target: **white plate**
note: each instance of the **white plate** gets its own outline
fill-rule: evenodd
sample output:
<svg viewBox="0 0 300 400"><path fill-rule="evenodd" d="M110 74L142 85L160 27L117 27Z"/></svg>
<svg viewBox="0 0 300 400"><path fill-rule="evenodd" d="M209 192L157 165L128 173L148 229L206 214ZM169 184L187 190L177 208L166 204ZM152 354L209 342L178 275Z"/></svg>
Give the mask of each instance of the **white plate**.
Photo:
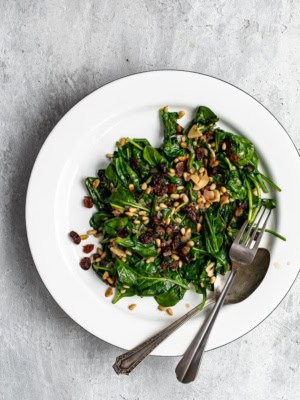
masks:
<svg viewBox="0 0 300 400"><path fill-rule="evenodd" d="M256 145L265 170L282 188L282 192L274 195L279 202L271 225L288 237L287 243L267 236L263 244L271 253L271 264L266 277L259 288L245 301L239 304L224 307L216 323L208 344L208 350L224 345L247 333L267 317L277 306L289 290L298 273L298 258L300 254L299 205L300 162L298 154L290 139L278 121L259 103L247 94L232 85L211 77L195 73L176 71L157 71L134 75L113 82L95 91L72 108L56 126L41 149L33 169L27 193L26 214L27 229L30 246L39 274L50 292L57 302L77 323L96 336L112 344L125 349L131 348L158 331L187 311L185 304L196 305L199 296L190 292L174 309L174 318L158 311L156 303L152 298L134 298L124 299L115 305L111 305L111 298L104 298L106 287L91 270L83 272L78 263L81 256L81 246L75 246L67 236L70 229L82 233L89 229L88 221L93 211L82 206L82 198L86 194L83 182L84 177L95 175L98 168L107 164L105 154L113 151L115 142L121 137L147 137L153 144L159 144L162 139L161 127L159 122L158 109L165 104L174 109L188 111L185 120L189 119L193 110L199 105L208 105L220 118L220 123L232 131L248 137ZM192 320L157 348L152 354L173 356L182 354L196 332L203 316ZM138 303L134 312L128 310L128 304Z"/></svg>

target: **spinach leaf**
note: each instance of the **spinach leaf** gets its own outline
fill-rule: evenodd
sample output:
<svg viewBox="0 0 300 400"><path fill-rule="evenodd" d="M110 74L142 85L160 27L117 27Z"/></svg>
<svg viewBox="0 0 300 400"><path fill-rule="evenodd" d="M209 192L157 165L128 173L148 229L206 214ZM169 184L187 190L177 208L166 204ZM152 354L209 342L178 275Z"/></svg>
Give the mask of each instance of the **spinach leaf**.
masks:
<svg viewBox="0 0 300 400"><path fill-rule="evenodd" d="M116 238L116 243L126 248L130 248L130 249L138 254L143 257L149 257L156 256L157 252L156 248L154 244L143 244L139 242L134 241L129 238Z"/></svg>
<svg viewBox="0 0 300 400"><path fill-rule="evenodd" d="M128 223L128 218L126 217L115 217L111 219L104 222L104 231L111 237L117 236L118 231L119 231L126 227Z"/></svg>
<svg viewBox="0 0 300 400"><path fill-rule="evenodd" d="M89 222L91 227L96 230L97 230L102 226L104 221L111 216L109 213L103 210L93 214Z"/></svg>
<svg viewBox="0 0 300 400"><path fill-rule="evenodd" d="M115 168L113 162L111 162L107 167L105 171L105 175L108 180L113 183L113 184L116 188L122 182L120 178L118 176Z"/></svg>
<svg viewBox="0 0 300 400"><path fill-rule="evenodd" d="M226 182L225 186L232 197L242 201L246 199L247 197L247 191L245 186L243 182L242 183L242 178L238 170L233 170L225 172Z"/></svg>
<svg viewBox="0 0 300 400"><path fill-rule="evenodd" d="M158 150L151 146L146 145L143 151L143 157L150 165L150 166L154 167L162 164L167 163L167 160L160 154Z"/></svg>
<svg viewBox="0 0 300 400"><path fill-rule="evenodd" d="M144 207L135 201L135 199L133 195L129 190L122 187L118 187L116 191L111 194L109 201L112 207L121 208L125 207L123 206L128 206L138 208L146 211L150 211L145 207Z"/></svg>
<svg viewBox="0 0 300 400"><path fill-rule="evenodd" d="M205 106L199 106L197 110L196 115L193 121L193 124L202 125L206 126L209 125L214 124L218 121L218 117L215 115L211 109Z"/></svg>

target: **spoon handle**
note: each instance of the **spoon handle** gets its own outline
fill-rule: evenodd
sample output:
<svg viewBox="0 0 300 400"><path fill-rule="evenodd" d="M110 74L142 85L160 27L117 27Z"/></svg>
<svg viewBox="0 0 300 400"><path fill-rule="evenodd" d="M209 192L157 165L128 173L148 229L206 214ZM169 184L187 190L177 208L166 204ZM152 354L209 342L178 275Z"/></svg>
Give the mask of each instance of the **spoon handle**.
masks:
<svg viewBox="0 0 300 400"><path fill-rule="evenodd" d="M183 383L189 383L195 380L197 375L203 354L211 331L218 314L224 302L227 292L231 285L236 275L237 269L233 268L228 278L222 291L208 317L203 325L200 329L192 342L186 351L180 362L178 364L175 371L178 380Z"/></svg>
<svg viewBox="0 0 300 400"><path fill-rule="evenodd" d="M186 322L194 316L201 311L200 306L198 305L187 313L172 323L161 331L145 341L131 350L117 357L113 367L117 374L124 374L128 375L142 361L161 343L175 331ZM215 302L215 298L213 298L206 301L203 308Z"/></svg>

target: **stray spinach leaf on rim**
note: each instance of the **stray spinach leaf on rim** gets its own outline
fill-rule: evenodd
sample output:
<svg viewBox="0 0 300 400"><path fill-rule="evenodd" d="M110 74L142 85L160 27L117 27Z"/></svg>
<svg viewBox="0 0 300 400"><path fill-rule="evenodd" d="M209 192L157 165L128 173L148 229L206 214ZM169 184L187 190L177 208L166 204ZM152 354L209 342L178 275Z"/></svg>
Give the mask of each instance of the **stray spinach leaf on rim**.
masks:
<svg viewBox="0 0 300 400"><path fill-rule="evenodd" d="M239 229L245 220L253 221L262 203L269 208L277 207L274 200L262 198L261 192L268 193L267 184L280 192L280 187L258 170L259 159L253 144L247 139L221 129L216 125L218 118L208 107L199 106L194 118L185 130L178 122L185 112L169 112L167 107L161 108L160 113L164 128L164 139L160 148L155 148L145 139L122 138L117 144L115 153L108 155L110 162L106 169L98 171L98 176L86 178L85 183L89 196L85 196L84 203L89 209L92 201L97 210L90 219L90 226L94 229L79 237L73 230L70 234L76 244L85 239L91 234L99 238L100 243L96 253L84 260L84 269L88 269L91 265L96 274L107 284L118 289L112 303L123 298L136 295L153 297L161 307L170 307L180 301L192 285L205 301L207 291L212 290L217 274L223 274L230 268L229 249ZM277 237L284 238L271 230Z"/></svg>

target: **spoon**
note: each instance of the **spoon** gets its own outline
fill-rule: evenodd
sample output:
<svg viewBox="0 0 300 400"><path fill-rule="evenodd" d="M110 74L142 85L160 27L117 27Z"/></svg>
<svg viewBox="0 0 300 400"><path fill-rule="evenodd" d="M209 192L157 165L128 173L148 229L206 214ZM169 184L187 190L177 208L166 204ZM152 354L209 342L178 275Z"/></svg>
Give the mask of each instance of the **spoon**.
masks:
<svg viewBox="0 0 300 400"><path fill-rule="evenodd" d="M117 357L113 367L117 374L124 374L128 375L143 360L162 342L187 321L200 312L203 308L215 303L226 282L229 272L223 276L218 274L214 286L214 291L211 297L209 297L202 308L198 305L164 329L134 348ZM266 249L262 248L258 250L252 263L246 268L239 268L233 283L225 298L224 304L236 304L248 298L258 287L266 275L270 261L270 252Z"/></svg>

